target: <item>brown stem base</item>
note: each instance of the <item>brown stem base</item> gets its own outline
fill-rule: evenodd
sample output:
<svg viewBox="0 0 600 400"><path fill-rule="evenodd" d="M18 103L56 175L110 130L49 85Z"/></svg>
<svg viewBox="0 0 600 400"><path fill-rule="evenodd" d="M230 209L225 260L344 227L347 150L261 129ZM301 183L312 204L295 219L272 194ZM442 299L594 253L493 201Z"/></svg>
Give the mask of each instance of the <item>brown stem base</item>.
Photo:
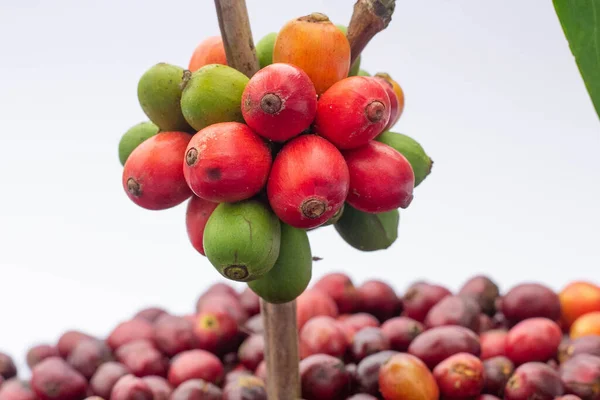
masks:
<svg viewBox="0 0 600 400"><path fill-rule="evenodd" d="M296 301L282 304L272 304L261 300L261 312L264 326L265 344L265 358L267 366L267 394L269 400L300 400L299 358L297 322L296 317Z"/></svg>

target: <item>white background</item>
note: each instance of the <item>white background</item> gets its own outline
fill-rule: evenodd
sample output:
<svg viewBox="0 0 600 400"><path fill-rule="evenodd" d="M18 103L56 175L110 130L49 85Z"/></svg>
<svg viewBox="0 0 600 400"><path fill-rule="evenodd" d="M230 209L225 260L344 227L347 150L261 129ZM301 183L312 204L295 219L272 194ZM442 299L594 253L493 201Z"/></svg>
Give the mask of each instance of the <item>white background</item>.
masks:
<svg viewBox="0 0 600 400"><path fill-rule="evenodd" d="M396 129L417 138L435 161L433 173L416 191L414 203L402 215L400 238L390 250L363 254L344 244L332 227L311 234L313 253L325 259L314 266L315 278L333 269L347 271L357 283L373 276L387 280L401 292L413 280L425 278L456 288L470 275L486 272L505 288L525 280L543 281L558 290L572 279L586 278L599 281L600 173L600 126L550 1L431 0L427 1L400 1L390 27L374 39L363 54L363 67L372 73L386 71L399 81L406 93L406 109ZM26 348L37 342L54 342L62 331L75 327L101 335L145 305L158 304L174 312L191 312L197 295L208 285L221 279L206 260L195 253L186 238L183 206L168 211L152 212L135 207L123 193L116 145L125 129L145 119L136 99L137 80L145 70L160 60L186 66L193 49L204 37L219 33L212 1L107 0L100 2L72 0L0 0L0 350L15 355L22 367ZM247 1L255 39L280 28L287 20L316 11L326 13L336 24L349 22L353 1Z"/></svg>

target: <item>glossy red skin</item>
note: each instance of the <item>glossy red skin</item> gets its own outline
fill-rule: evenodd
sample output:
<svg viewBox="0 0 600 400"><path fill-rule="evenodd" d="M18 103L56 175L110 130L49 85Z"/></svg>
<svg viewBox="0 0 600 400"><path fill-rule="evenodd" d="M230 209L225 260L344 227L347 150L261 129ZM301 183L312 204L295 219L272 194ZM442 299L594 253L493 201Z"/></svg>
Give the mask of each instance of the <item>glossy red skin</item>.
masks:
<svg viewBox="0 0 600 400"><path fill-rule="evenodd" d="M153 392L148 384L140 378L132 375L125 375L118 380L111 391L110 400L153 400Z"/></svg>
<svg viewBox="0 0 600 400"><path fill-rule="evenodd" d="M90 379L101 364L113 360L111 349L102 341L95 339L86 339L81 341L80 341L67 358L67 362L76 370L83 375L86 379Z"/></svg>
<svg viewBox="0 0 600 400"><path fill-rule="evenodd" d="M90 335L79 331L74 330L70 330L62 334L58 341L56 346L60 356L66 359L75 346L83 339L94 338Z"/></svg>
<svg viewBox="0 0 600 400"><path fill-rule="evenodd" d="M33 391L30 385L27 381L15 378L7 379L3 384L0 384L0 400L38 400L37 396Z"/></svg>
<svg viewBox="0 0 600 400"><path fill-rule="evenodd" d="M162 376L166 376L168 368L168 361L148 340L136 340L128 343L119 348L116 352L116 356L119 362L126 366L131 373L136 376L141 377L153 375Z"/></svg>
<svg viewBox="0 0 600 400"><path fill-rule="evenodd" d="M537 400L552 400L564 394L564 388L558 373L550 367L543 363L533 362L529 362L517 368L505 387L504 400L527 400L535 398Z"/></svg>
<svg viewBox="0 0 600 400"><path fill-rule="evenodd" d="M103 398L108 399L113 388L117 381L123 376L130 374L130 372L125 365L117 362L107 362L100 366L90 380L89 384L91 389L94 394Z"/></svg>
<svg viewBox="0 0 600 400"><path fill-rule="evenodd" d="M264 332L264 328L262 318L263 317L259 314L249 318L246 322L244 326L245 329L250 333L262 334Z"/></svg>
<svg viewBox="0 0 600 400"><path fill-rule="evenodd" d="M267 369L266 362L264 359L258 366L255 371L254 374L265 382L267 381Z"/></svg>
<svg viewBox="0 0 600 400"><path fill-rule="evenodd" d="M412 201L415 180L414 173L410 164L404 156L390 146L379 142L372 141L362 147L345 151L344 156L347 164L350 177L349 191L346 201L355 208L361 211L369 213L378 213L390 211L399 208L406 209Z"/></svg>
<svg viewBox="0 0 600 400"><path fill-rule="evenodd" d="M482 313L480 313L478 319L479 317L479 321L478 325L479 325L478 333L481 334L488 331L492 330L495 328L496 324L492 318L486 314Z"/></svg>
<svg viewBox="0 0 600 400"><path fill-rule="evenodd" d="M138 312L134 315L134 318L141 318L151 323L153 323L162 315L167 313L164 309L157 307L150 307L143 309Z"/></svg>
<svg viewBox="0 0 600 400"><path fill-rule="evenodd" d="M393 85L385 79L381 77L373 76L375 77L371 77L378 82L385 90L388 97L390 101L390 116L388 122L383 130L384 131L389 130L397 122L400 117L402 111L396 94L393 89Z"/></svg>
<svg viewBox="0 0 600 400"><path fill-rule="evenodd" d="M125 163L122 175L122 184L126 194L136 205L149 210L162 210L171 208L180 204L193 195L184 178L181 163L185 155L186 148L192 136L186 132L162 132L146 140L133 151ZM131 177L136 180L140 187L141 194L136 196L128 191L128 181Z"/></svg>
<svg viewBox="0 0 600 400"><path fill-rule="evenodd" d="M277 142L284 142L296 136L308 128L314 119L317 108L317 96L315 88L310 78L301 68L285 63L275 63L265 67L252 76L245 88L242 97L242 113L245 121L254 131L267 139ZM274 94L281 99L281 109L273 114L265 112L261 107L261 99L268 94Z"/></svg>
<svg viewBox="0 0 600 400"><path fill-rule="evenodd" d="M172 386L168 382L165 378L158 376L147 376L141 379L148 385L151 390L153 394L153 400L168 400L173 390Z"/></svg>
<svg viewBox="0 0 600 400"><path fill-rule="evenodd" d="M205 227L208 220L212 213L219 203L209 201L193 195L191 199L189 200L186 211L186 228L189 239L192 245L200 254L205 255L203 244L203 236Z"/></svg>
<svg viewBox="0 0 600 400"><path fill-rule="evenodd" d="M244 341L241 345L238 350L238 357L241 364L245 366L248 370L254 371L263 360L264 358L264 338L262 335L258 335L254 334L256 335L251 335L247 338Z"/></svg>
<svg viewBox="0 0 600 400"><path fill-rule="evenodd" d="M351 279L345 273L330 273L321 277L313 286L315 288L326 292L335 302L341 314L351 313L356 310L359 302L359 294Z"/></svg>
<svg viewBox="0 0 600 400"><path fill-rule="evenodd" d="M403 296L402 301L404 309L403 311L403 315L423 323L427 315L431 308L445 297L451 295L450 291L442 286L419 282L411 285Z"/></svg>
<svg viewBox="0 0 600 400"><path fill-rule="evenodd" d="M406 352L411 342L420 334L425 330L424 325L417 321L407 317L396 317L386 321L381 327L382 333L388 340L390 344L390 349L401 352Z"/></svg>
<svg viewBox="0 0 600 400"><path fill-rule="evenodd" d="M481 349L479 339L477 335L466 328L458 326L443 326L428 330L417 336L408 348L408 352L422 360L431 370L443 360L454 354L463 352L479 356Z"/></svg>
<svg viewBox="0 0 600 400"><path fill-rule="evenodd" d="M312 288L304 291L296 300L297 302L297 319L298 329L301 329L308 320L319 315L329 316L335 318L338 316L338 310L336 305L332 298L325 293L317 289Z"/></svg>
<svg viewBox="0 0 600 400"><path fill-rule="evenodd" d="M109 346L114 350L129 342L140 339L145 339L154 342L154 326L149 322L142 319L136 318L118 324L109 335L106 341Z"/></svg>
<svg viewBox="0 0 600 400"><path fill-rule="evenodd" d="M342 206L348 194L349 182L349 172L344 158L338 149L326 140L318 136L310 134L298 137L285 144L275 159L267 184L267 194L270 205L277 216L284 222L297 228L308 229L317 227L328 221ZM303 203L313 199L321 201L325 204L325 210L320 216L311 218L304 215L301 208Z"/></svg>
<svg viewBox="0 0 600 400"><path fill-rule="evenodd" d="M262 380L252 375L240 376L235 380L224 386L223 393L223 400L267 400L267 395L264 383Z"/></svg>
<svg viewBox="0 0 600 400"><path fill-rule="evenodd" d="M338 319L339 324L345 333L348 343L352 342L355 334L362 329L368 327L379 327L380 325L379 320L370 314L364 313L357 313L355 314L339 316Z"/></svg>
<svg viewBox="0 0 600 400"><path fill-rule="evenodd" d="M600 336L588 335L572 340L563 341L559 347L559 359L561 363L579 354L588 354L600 357Z"/></svg>
<svg viewBox="0 0 600 400"><path fill-rule="evenodd" d="M373 354L363 359L358 365L355 373L360 391L366 393L374 395L379 395L379 372L382 365L394 355L399 353L397 352L388 350Z"/></svg>
<svg viewBox="0 0 600 400"><path fill-rule="evenodd" d="M215 354L223 354L231 348L231 344L235 341L238 334L239 333L237 323L231 315L224 312L203 312L198 314L194 328L194 334L196 338L197 347L204 350L209 351Z"/></svg>
<svg viewBox="0 0 600 400"><path fill-rule="evenodd" d="M575 394L584 400L600 400L600 357L588 354L578 354L561 365L559 373L567 393Z"/></svg>
<svg viewBox="0 0 600 400"><path fill-rule="evenodd" d="M246 312L248 316L252 316L256 315L260 313L260 297L249 288L247 286L240 294L239 299L242 306Z"/></svg>
<svg viewBox="0 0 600 400"><path fill-rule="evenodd" d="M343 400L347 396L350 383L350 374L346 370L342 361L335 357L323 354L317 354L304 359L300 363L300 367L302 397L315 400Z"/></svg>
<svg viewBox="0 0 600 400"><path fill-rule="evenodd" d="M183 158L183 172L188 185L197 196L213 202L235 202L247 199L257 194L264 186L269 175L272 161L270 149L262 138L255 133L246 125L236 122L224 122L211 125L196 133L188 145ZM187 156L192 148L197 150L197 160L192 166L188 165Z"/></svg>
<svg viewBox="0 0 600 400"><path fill-rule="evenodd" d="M466 298L458 296L447 296L432 307L427 316L424 323L427 328L431 328L450 325L457 325L465 327L475 332L479 332L479 318L480 310L479 306L475 300L471 298Z"/></svg>
<svg viewBox="0 0 600 400"><path fill-rule="evenodd" d="M321 95L318 101L315 122L315 132L325 138L341 149L351 149L363 146L380 134L388 124L390 117L390 100L383 86L370 77L354 76L337 82ZM366 109L374 100L380 102L384 107L381 119L375 123L370 121L367 116Z"/></svg>
<svg viewBox="0 0 600 400"><path fill-rule="evenodd" d="M149 340L145 339L138 339L129 342L121 346L115 350L114 354L117 360L119 361L125 358L128 354L133 353L139 353L154 349L155 349L155 343Z"/></svg>
<svg viewBox="0 0 600 400"><path fill-rule="evenodd" d="M561 310L560 301L558 295L549 288L543 285L535 283L524 283L514 287L503 296L499 302L499 310L512 325L529 318L542 317L555 321L559 319Z"/></svg>
<svg viewBox="0 0 600 400"><path fill-rule="evenodd" d="M172 359L168 374L168 379L170 384L176 387L187 380L194 379L201 379L211 383L217 384L224 378L224 369L220 360L212 354L206 351L197 349L184 352L179 354Z"/></svg>
<svg viewBox="0 0 600 400"><path fill-rule="evenodd" d="M468 280L461 288L458 293L461 296L466 296L473 297L478 303L482 311L483 312L490 316L494 316L496 309L495 305L499 295L499 288L488 276L478 275Z"/></svg>
<svg viewBox="0 0 600 400"><path fill-rule="evenodd" d="M514 371L514 364L507 358L503 356L498 356L486 360L483 362L485 381L483 392L502 397L503 395L506 384Z"/></svg>
<svg viewBox="0 0 600 400"><path fill-rule="evenodd" d="M221 292L213 292L200 298L197 303L197 313L199 314L203 312L214 313L227 313L233 317L238 324L244 324L248 317L248 315L241 304L238 296L233 296L229 294Z"/></svg>
<svg viewBox="0 0 600 400"><path fill-rule="evenodd" d="M508 332L504 330L491 330L480 334L481 353L480 358L484 360L494 357L506 355L506 341L508 334Z"/></svg>
<svg viewBox="0 0 600 400"><path fill-rule="evenodd" d="M190 350L197 347L197 339L194 333L194 323L185 318L166 314L158 318L155 324L155 339L156 346L161 352L170 357L187 350Z"/></svg>
<svg viewBox="0 0 600 400"><path fill-rule="evenodd" d="M348 347L348 342L344 331L339 324L334 318L327 316L317 316L308 321L301 329L299 335L300 356L302 360L314 354L327 354L339 358L343 357Z"/></svg>
<svg viewBox="0 0 600 400"><path fill-rule="evenodd" d="M441 395L446 398L466 398L479 395L484 387L485 379L483 364L477 357L467 353L458 353L448 358L437 365L433 371L434 376L438 385Z"/></svg>
<svg viewBox="0 0 600 400"><path fill-rule="evenodd" d="M506 356L510 359L517 365L534 361L545 362L552 358L556 355L562 339L562 332L559 326L555 322L545 318L533 318L523 321L514 326L508 333L506 340Z"/></svg>
<svg viewBox="0 0 600 400"><path fill-rule="evenodd" d="M378 327L366 327L357 332L354 336L350 346L350 353L354 362L359 362L366 357L379 352L391 349L389 341Z"/></svg>
<svg viewBox="0 0 600 400"><path fill-rule="evenodd" d="M215 385L200 379L192 379L183 383L173 391L172 395L170 400L222 400L222 392L220 388Z"/></svg>
<svg viewBox="0 0 600 400"><path fill-rule="evenodd" d="M26 360L27 364L30 369L34 367L38 363L46 358L55 356L59 356L59 353L57 347L52 345L46 344L40 344L34 346L29 349L26 355Z"/></svg>
<svg viewBox="0 0 600 400"><path fill-rule="evenodd" d="M37 364L32 371L31 380L30 385L40 400L49 400L59 398L62 400L78 400L86 396L87 388L87 382L85 378L65 361L58 357L50 357Z"/></svg>
<svg viewBox="0 0 600 400"><path fill-rule="evenodd" d="M359 305L357 310L368 313L376 317L382 322L392 317L399 315L402 306L401 301L391 286L382 281L376 280L368 280L358 287Z"/></svg>

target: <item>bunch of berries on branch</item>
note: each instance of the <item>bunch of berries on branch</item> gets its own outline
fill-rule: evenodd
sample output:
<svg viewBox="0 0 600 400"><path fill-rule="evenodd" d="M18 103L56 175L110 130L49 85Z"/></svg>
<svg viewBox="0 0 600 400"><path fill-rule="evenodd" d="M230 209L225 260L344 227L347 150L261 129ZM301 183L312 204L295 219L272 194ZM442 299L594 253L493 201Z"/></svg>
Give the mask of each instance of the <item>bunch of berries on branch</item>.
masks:
<svg viewBox="0 0 600 400"><path fill-rule="evenodd" d="M307 231L331 225L349 245L364 252L387 249L398 237L399 209L407 209L413 200L414 189L430 174L432 162L418 142L408 136L391 131L404 112L404 94L399 84L386 73L371 75L360 69L360 56L351 66L351 50L344 26L335 25L323 14L315 13L287 22L278 33L271 33L258 42L256 49L261 69L250 78L228 65L222 40L219 36L206 39L195 49L187 70L167 63L156 64L144 73L138 84L138 100L149 120L133 127L122 137L119 150L121 161L124 165L122 181L126 194L138 206L151 210L165 210L187 201L186 225L191 244L226 278L245 282L265 300L276 303L291 301L305 290L311 278L312 256Z"/></svg>

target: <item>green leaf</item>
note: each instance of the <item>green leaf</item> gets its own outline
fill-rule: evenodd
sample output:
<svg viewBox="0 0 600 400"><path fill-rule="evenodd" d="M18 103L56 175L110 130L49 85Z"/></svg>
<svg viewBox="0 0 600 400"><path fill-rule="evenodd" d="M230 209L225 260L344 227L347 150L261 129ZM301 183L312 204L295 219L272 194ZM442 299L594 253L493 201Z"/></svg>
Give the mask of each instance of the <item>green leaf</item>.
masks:
<svg viewBox="0 0 600 400"><path fill-rule="evenodd" d="M600 0L552 0L562 27L583 79L586 87L599 117L600 117Z"/></svg>

